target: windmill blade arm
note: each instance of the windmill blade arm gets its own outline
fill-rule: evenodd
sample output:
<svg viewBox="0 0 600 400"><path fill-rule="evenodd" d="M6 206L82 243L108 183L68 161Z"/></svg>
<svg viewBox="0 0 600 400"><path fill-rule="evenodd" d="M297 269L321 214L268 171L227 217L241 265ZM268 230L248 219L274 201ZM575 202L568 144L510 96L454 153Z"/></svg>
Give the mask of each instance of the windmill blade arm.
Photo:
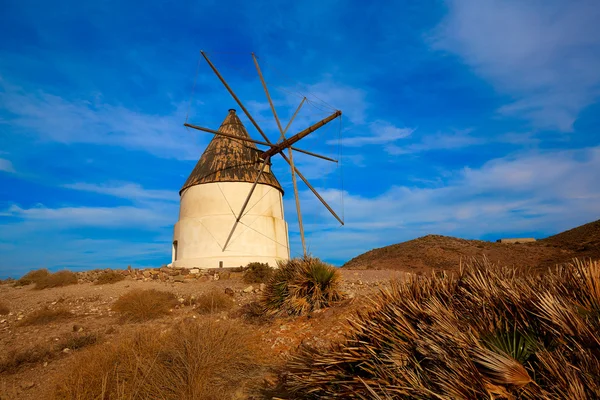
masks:
<svg viewBox="0 0 600 400"><path fill-rule="evenodd" d="M184 123L184 126L187 127L198 130L234 139L253 143L270 147L275 147L275 145L268 143L251 139L249 138L242 137L235 135L229 134L211 129L194 125L188 123Z"/></svg>
<svg viewBox="0 0 600 400"><path fill-rule="evenodd" d="M268 157L280 152L283 149L290 147L295 143L333 120L342 114L342 112L338 110L336 112L306 129L291 137L283 141L265 152Z"/></svg>
<svg viewBox="0 0 600 400"><path fill-rule="evenodd" d="M327 203L319 194L316 190L308 181L298 170L295 166L292 166L292 164L288 157L284 153L280 153L289 165L290 164L295 172L303 181L307 186L313 193L336 219L343 225L345 225L343 221Z"/></svg>
<svg viewBox="0 0 600 400"><path fill-rule="evenodd" d="M211 61L210 60L204 51L201 51L202 56L203 56L213 71L214 72L233 98L237 103L257 130L261 135L267 143L271 143L268 138L244 106L240 100L235 94L231 88L227 83Z"/></svg>
<svg viewBox="0 0 600 400"><path fill-rule="evenodd" d="M338 163L338 160L314 153L294 147L290 147L290 149L291 149L298 152L313 156L319 158L329 161L333 162Z"/></svg>

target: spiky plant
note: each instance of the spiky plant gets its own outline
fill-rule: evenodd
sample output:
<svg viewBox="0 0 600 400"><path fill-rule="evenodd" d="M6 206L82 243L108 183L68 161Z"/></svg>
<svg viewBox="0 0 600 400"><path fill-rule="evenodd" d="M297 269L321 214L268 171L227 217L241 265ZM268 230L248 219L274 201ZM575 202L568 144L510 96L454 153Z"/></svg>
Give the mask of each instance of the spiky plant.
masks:
<svg viewBox="0 0 600 400"><path fill-rule="evenodd" d="M343 294L340 288L341 275L335 267L329 265L314 257L306 257L302 258L295 258L278 264L278 268L267 284L261 300L268 313L286 315L300 315L329 306L343 299Z"/></svg>
<svg viewBox="0 0 600 400"><path fill-rule="evenodd" d="M368 311L356 314L350 322L350 331L345 340L325 350L302 348L290 361L282 383L290 398L402 399L406 398L435 399L583 399L600 398L600 319L597 312L600 299L600 269L598 263L576 261L538 277L519 274L516 269L496 266L485 260L471 262L454 275L441 274L394 283L379 293Z"/></svg>

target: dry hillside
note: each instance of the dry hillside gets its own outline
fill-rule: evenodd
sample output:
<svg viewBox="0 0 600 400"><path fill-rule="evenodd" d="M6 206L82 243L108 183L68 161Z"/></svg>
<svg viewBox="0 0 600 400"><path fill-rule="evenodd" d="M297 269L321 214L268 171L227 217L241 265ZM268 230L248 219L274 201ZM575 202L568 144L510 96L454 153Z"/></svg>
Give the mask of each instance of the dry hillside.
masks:
<svg viewBox="0 0 600 400"><path fill-rule="evenodd" d="M547 267L568 261L575 257L589 257L600 260L600 220L598 220L533 243L511 244L505 244L475 240L468 240L438 235L429 235L405 242L371 250L348 261L343 267L351 269L392 269L410 272L427 272L437 269L453 269L458 266L460 260L485 255L493 262L498 262L504 265L516 266L535 269Z"/></svg>

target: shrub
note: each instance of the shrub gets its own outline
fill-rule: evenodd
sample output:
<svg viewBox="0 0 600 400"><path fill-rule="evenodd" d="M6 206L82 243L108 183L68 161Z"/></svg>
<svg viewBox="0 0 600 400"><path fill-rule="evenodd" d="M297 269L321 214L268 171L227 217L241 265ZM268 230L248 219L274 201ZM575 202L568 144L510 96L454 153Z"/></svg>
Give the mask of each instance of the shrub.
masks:
<svg viewBox="0 0 600 400"><path fill-rule="evenodd" d="M23 365L36 363L48 360L52 357L53 353L50 347L43 345L36 345L36 346L21 350L12 349L7 351L0 360L0 373L15 373Z"/></svg>
<svg viewBox="0 0 600 400"><path fill-rule="evenodd" d="M84 334L76 333L72 333L62 339L57 345L57 350L62 350L66 348L73 350L76 350L96 344L100 338L98 334L94 333L82 333Z"/></svg>
<svg viewBox="0 0 600 400"><path fill-rule="evenodd" d="M57 321L68 319L74 316L71 312L63 308L51 309L46 306L27 315L25 318L20 321L20 325L24 326L33 325L42 325Z"/></svg>
<svg viewBox="0 0 600 400"><path fill-rule="evenodd" d="M4 315L9 314L10 310L7 305L1 302L0 303L0 315Z"/></svg>
<svg viewBox="0 0 600 400"><path fill-rule="evenodd" d="M299 398L516 398L524 399L557 398L581 399L600 398L600 352L600 263L576 261L544 276L519 275L516 269L496 267L485 261L474 261L454 275L439 274L395 283L376 297L372 309L355 315L351 322L352 329L344 341L324 350L304 348L290 361L284 385L290 395Z"/></svg>
<svg viewBox="0 0 600 400"><path fill-rule="evenodd" d="M200 295L195 301L197 311L202 314L209 313L219 312L228 310L233 307L234 303L233 299L222 291L215 289L207 293Z"/></svg>
<svg viewBox="0 0 600 400"><path fill-rule="evenodd" d="M340 289L340 274L335 267L326 264L316 258L310 257L292 259L288 261L279 263L278 268L268 282L261 300L265 308L269 313L287 315L301 315L321 308L328 307L343 299L343 294Z"/></svg>
<svg viewBox="0 0 600 400"><path fill-rule="evenodd" d="M273 269L266 263L254 262L249 263L244 271L243 277L243 281L247 283L266 283L273 274Z"/></svg>
<svg viewBox="0 0 600 400"><path fill-rule="evenodd" d="M97 280L95 283L96 285L109 284L113 284L117 282L121 281L125 279L124 275L116 271L106 271L102 273L98 276Z"/></svg>
<svg viewBox="0 0 600 400"><path fill-rule="evenodd" d="M50 275L50 272L46 269L37 269L39 270L34 270L27 273L25 275L15 282L15 286L23 286L31 284L36 283Z"/></svg>
<svg viewBox="0 0 600 400"><path fill-rule="evenodd" d="M264 306L259 302L254 301L244 305L230 315L234 318L243 318L246 322L257 325L266 324L273 320L273 316L266 311Z"/></svg>
<svg viewBox="0 0 600 400"><path fill-rule="evenodd" d="M72 272L67 270L63 270L55 273L49 274L43 277L36 281L35 289L40 290L42 289L60 287L75 284L77 284L78 280L76 274Z"/></svg>
<svg viewBox="0 0 600 400"><path fill-rule="evenodd" d="M160 317L169 313L170 309L177 304L177 298L173 293L151 289L144 290L140 289L134 289L119 297L112 307L112 310L119 312L124 320L136 322L146 321Z"/></svg>
<svg viewBox="0 0 600 400"><path fill-rule="evenodd" d="M201 323L186 321L178 324L164 334L146 328L130 336L118 338L107 344L97 346L79 354L73 361L71 368L66 369L56 390L55 397L59 399L194 399L218 400L247 398L253 392L254 384L264 372L265 358L257 340L247 328L230 321L205 321Z"/></svg>

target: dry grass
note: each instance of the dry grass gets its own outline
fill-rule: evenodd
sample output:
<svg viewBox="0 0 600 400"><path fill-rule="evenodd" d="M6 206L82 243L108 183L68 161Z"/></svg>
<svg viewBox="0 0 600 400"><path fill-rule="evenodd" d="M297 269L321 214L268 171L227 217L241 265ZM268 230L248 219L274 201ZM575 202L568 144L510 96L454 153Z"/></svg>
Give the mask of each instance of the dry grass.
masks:
<svg viewBox="0 0 600 400"><path fill-rule="evenodd" d="M200 295L195 301L196 309L199 313L204 314L226 311L232 308L234 304L233 299L222 291L223 290L214 289L207 293Z"/></svg>
<svg viewBox="0 0 600 400"><path fill-rule="evenodd" d="M284 385L289 397L309 399L354 398L366 399L413 398L430 398L578 399L600 398L600 263L575 261L543 276L520 276L516 269L496 267L485 261L475 262L452 275L439 274L397 283L374 298L372 310L357 314L351 322L352 329L345 341L325 350L303 349L291 360Z"/></svg>
<svg viewBox="0 0 600 400"><path fill-rule="evenodd" d="M63 308L51 309L46 306L40 309L29 314L19 322L21 326L42 325L71 318L75 315L68 310Z"/></svg>
<svg viewBox="0 0 600 400"><path fill-rule="evenodd" d="M105 271L99 275L97 280L95 283L96 285L111 284L121 281L125 279L125 277L123 274L116 271Z"/></svg>
<svg viewBox="0 0 600 400"><path fill-rule="evenodd" d="M43 289L59 287L75 284L78 282L76 274L72 272L67 270L63 270L55 273L49 274L44 277L42 277L36 281L35 289L39 290Z"/></svg>
<svg viewBox="0 0 600 400"><path fill-rule="evenodd" d="M344 298L340 288L341 275L336 268L325 263L314 257L292 259L278 264L278 268L268 282L261 300L265 308L270 314L289 315L301 315L319 309L331 306Z"/></svg>
<svg viewBox="0 0 600 400"><path fill-rule="evenodd" d="M49 360L54 354L51 347L44 345L36 345L36 346L22 350L11 349L0 358L0 373L14 373L18 371L21 366L28 364L33 364Z"/></svg>
<svg viewBox="0 0 600 400"><path fill-rule="evenodd" d="M256 339L248 328L229 321L207 321L200 323L189 321L178 324L162 335L146 328L131 336L120 338L110 343L94 347L80 354L62 376L55 395L57 399L181 399L185 400L200 399L206 400L245 399L255 390L254 384L263 373L266 358Z"/></svg>
<svg viewBox="0 0 600 400"><path fill-rule="evenodd" d="M35 283L37 283L41 280L46 278L51 273L46 269L40 269L31 271L26 274L14 283L15 286L23 286Z"/></svg>
<svg viewBox="0 0 600 400"><path fill-rule="evenodd" d="M9 314L10 310L7 305L1 302L0 303L0 315L5 315Z"/></svg>
<svg viewBox="0 0 600 400"><path fill-rule="evenodd" d="M99 334L93 333L73 333L61 339L57 345L57 349L60 350L67 348L71 350L78 350L95 344L99 342L100 338Z"/></svg>
<svg viewBox="0 0 600 400"><path fill-rule="evenodd" d="M243 274L243 281L247 283L265 283L273 276L274 269L270 267L267 263L253 262L248 264Z"/></svg>
<svg viewBox="0 0 600 400"><path fill-rule="evenodd" d="M123 320L135 322L141 322L161 317L168 314L173 307L177 304L177 297L171 292L160 291L153 289L144 290L140 289L135 289L119 297L112 307L112 310L119 312Z"/></svg>

